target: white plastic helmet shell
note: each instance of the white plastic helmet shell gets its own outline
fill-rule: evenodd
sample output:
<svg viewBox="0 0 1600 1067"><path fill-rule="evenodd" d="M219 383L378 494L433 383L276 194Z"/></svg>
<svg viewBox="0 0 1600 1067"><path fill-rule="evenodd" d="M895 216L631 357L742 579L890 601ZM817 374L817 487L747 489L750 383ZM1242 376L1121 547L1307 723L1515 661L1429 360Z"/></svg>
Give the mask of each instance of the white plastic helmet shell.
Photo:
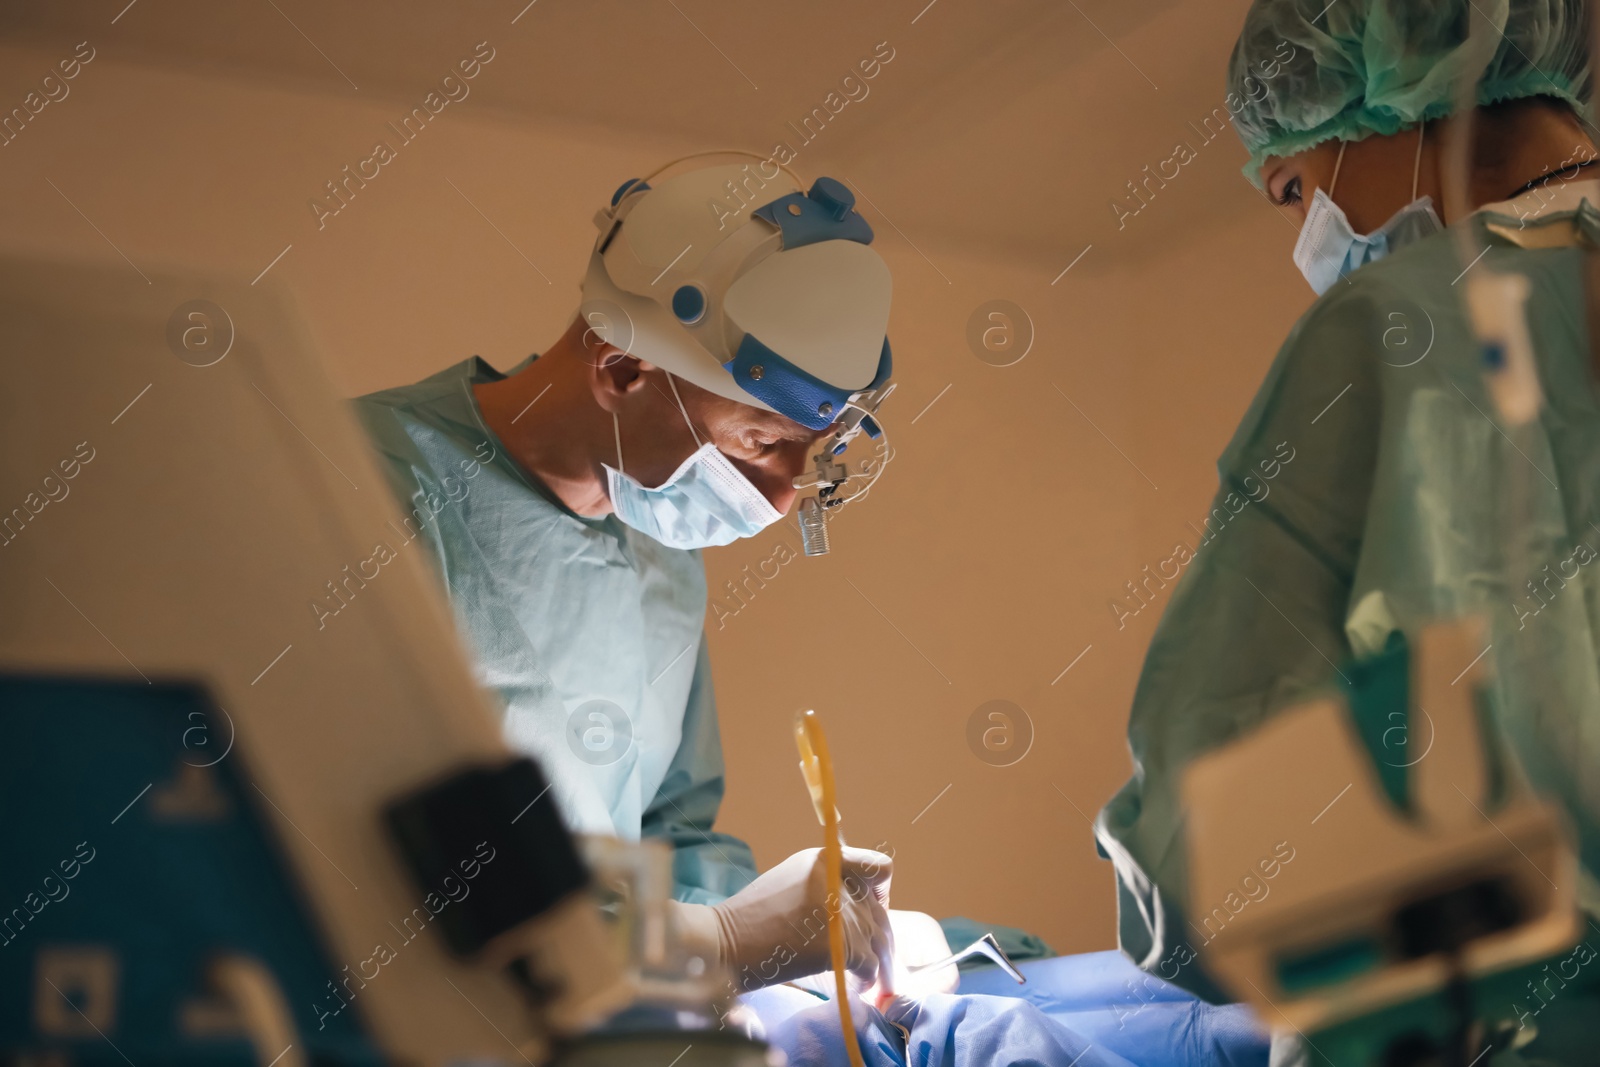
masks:
<svg viewBox="0 0 1600 1067"><path fill-rule="evenodd" d="M757 164L700 167L639 191L628 189L616 205L596 215L601 232L587 270L580 313L602 339L717 395L766 410L776 410L744 389L725 368L749 333L793 366L837 389L854 392L872 383L884 348L892 287L887 266L872 248L857 241L831 238L785 250L779 227L751 211L798 190L784 174L765 179ZM680 312L674 310L674 295L680 295Z"/></svg>

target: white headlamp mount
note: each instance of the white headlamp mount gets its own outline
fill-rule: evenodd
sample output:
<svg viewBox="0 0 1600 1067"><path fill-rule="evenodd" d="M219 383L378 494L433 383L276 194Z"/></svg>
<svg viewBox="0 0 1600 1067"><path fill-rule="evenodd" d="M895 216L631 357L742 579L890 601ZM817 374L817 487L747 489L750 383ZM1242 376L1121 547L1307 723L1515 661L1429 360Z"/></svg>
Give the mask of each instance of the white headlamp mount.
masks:
<svg viewBox="0 0 1600 1067"><path fill-rule="evenodd" d="M891 288L887 266L872 248L873 230L854 209L855 197L841 182L822 176L803 192L793 175L767 157L754 164L709 166L674 175L652 188L648 178L626 181L594 218L599 232L583 287L582 315L594 333L623 351L715 394L785 416L813 430L828 431L811 473L795 484L818 492L800 505L801 540L808 556L827 551L827 513L867 492L889 457L886 442L853 473L840 456L860 431L880 440L877 409L893 389L891 352L886 334ZM867 479L855 492L845 492L849 481Z"/></svg>

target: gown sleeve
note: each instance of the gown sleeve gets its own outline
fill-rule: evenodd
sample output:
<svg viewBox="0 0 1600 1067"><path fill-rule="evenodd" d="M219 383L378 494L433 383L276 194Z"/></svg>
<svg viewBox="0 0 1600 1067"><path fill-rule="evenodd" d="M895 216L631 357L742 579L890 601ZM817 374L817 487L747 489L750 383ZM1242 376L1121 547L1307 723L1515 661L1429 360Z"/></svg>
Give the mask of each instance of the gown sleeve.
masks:
<svg viewBox="0 0 1600 1067"><path fill-rule="evenodd" d="M641 836L665 840L674 850L674 897L682 902L711 904L719 902L750 883L756 875L753 853L745 842L712 829L724 791L724 769L707 646L702 635L678 748L658 791L643 814Z"/></svg>

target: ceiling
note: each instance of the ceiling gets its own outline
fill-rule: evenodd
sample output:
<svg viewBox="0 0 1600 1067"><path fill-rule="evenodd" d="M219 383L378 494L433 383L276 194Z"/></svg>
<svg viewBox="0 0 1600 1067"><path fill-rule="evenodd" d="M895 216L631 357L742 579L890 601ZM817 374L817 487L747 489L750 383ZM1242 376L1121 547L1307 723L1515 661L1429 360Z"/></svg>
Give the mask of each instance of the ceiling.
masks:
<svg viewBox="0 0 1600 1067"><path fill-rule="evenodd" d="M326 3L309 0L132 0L99 0L68 5L41 0L11 0L0 11L0 40L60 48L85 40L114 61L151 65L197 76L265 80L294 91L416 103L482 41L494 49L496 62L470 85L476 107L512 121L560 121L599 127L601 136L672 135L706 147L794 148L801 173L833 172L855 186L907 240L1063 266L1090 243L1114 241L1123 256L1151 256L1169 246L1172 230L1221 225L1256 196L1237 174L1244 152L1229 135L1207 148L1194 129L1223 98L1222 70L1244 7L1243 0L1163 0L1135 5L1109 0L822 0L800 7L703 0L467 0L453 3ZM1160 224L1119 220L1113 198L1135 206L1129 187L1185 140L1207 158L1173 185L1148 188L1189 206L1163 209ZM829 120L804 141L795 130L815 108ZM858 76L875 57L887 57L869 81Z"/></svg>

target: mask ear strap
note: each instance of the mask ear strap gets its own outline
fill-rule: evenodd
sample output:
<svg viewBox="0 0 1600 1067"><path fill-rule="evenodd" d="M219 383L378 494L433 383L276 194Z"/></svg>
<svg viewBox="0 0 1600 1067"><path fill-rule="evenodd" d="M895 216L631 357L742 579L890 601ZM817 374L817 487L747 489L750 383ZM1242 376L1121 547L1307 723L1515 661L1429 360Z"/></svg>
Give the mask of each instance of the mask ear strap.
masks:
<svg viewBox="0 0 1600 1067"><path fill-rule="evenodd" d="M667 371L667 376L673 395L688 426L698 449L702 443L687 413L687 412L675 383L675 376Z"/></svg>
<svg viewBox="0 0 1600 1067"><path fill-rule="evenodd" d="M1328 196L1331 200L1333 196L1345 152L1349 142L1342 140L1334 171L1330 181L1328 192Z"/></svg>
<svg viewBox="0 0 1600 1067"><path fill-rule="evenodd" d="M625 469L623 461L619 422L616 414L613 411L613 424L617 455L617 468L619 472L625 473Z"/></svg>
<svg viewBox="0 0 1600 1067"><path fill-rule="evenodd" d="M1412 185L1411 198L1413 202L1417 199L1418 184L1420 169L1420 159L1422 152L1425 129L1425 123L1419 123L1419 134L1414 162L1413 181Z"/></svg>

